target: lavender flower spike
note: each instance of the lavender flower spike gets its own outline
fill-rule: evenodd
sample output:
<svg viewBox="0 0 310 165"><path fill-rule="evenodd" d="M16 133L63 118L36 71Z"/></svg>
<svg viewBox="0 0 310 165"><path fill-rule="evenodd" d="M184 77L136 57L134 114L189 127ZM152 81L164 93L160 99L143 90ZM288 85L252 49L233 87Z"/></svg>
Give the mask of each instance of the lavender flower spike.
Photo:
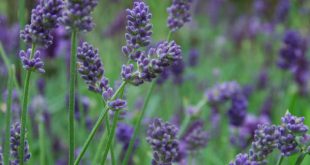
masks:
<svg viewBox="0 0 310 165"><path fill-rule="evenodd" d="M10 132L10 141L11 155L13 159L11 160L10 164L14 165L18 165L19 163L18 152L20 145L20 122L19 124L18 122L13 125L12 126ZM30 158L31 154L30 156L28 141L26 139L25 143L24 154L24 162L27 162Z"/></svg>
<svg viewBox="0 0 310 165"><path fill-rule="evenodd" d="M177 128L173 125L169 123L165 123L160 119L156 119L152 122L151 122L147 131L147 136L146 140L151 146L153 150L153 156L152 165L172 165L172 162L177 158L178 154L178 147L179 143L177 139Z"/></svg>
<svg viewBox="0 0 310 165"><path fill-rule="evenodd" d="M249 154L241 154L243 153L239 154L236 156L235 161L232 161L228 164L231 165L259 165L257 162L253 161L251 161L248 155Z"/></svg>
<svg viewBox="0 0 310 165"><path fill-rule="evenodd" d="M90 31L94 28L94 24L92 19L91 14L98 3L98 0L68 0L66 3L66 9L63 13L63 17L61 18L61 22L69 29L76 29L82 31Z"/></svg>
<svg viewBox="0 0 310 165"><path fill-rule="evenodd" d="M267 157L277 146L279 137L280 137L280 134L276 126L267 124L262 124L264 125L258 125L258 127L256 131L255 129L254 140L251 147L249 156L252 161L256 161L260 163L263 163Z"/></svg>
<svg viewBox="0 0 310 165"><path fill-rule="evenodd" d="M176 31L181 28L184 24L191 21L191 17L190 10L192 0L173 0L172 4L167 10L169 15L168 17L167 24L171 31Z"/></svg>
<svg viewBox="0 0 310 165"><path fill-rule="evenodd" d="M61 0L49 0L47 1L40 1L38 5L32 11L31 16L31 20L30 24L26 25L24 30L21 30L20 37L27 43L34 43L47 47L51 45L53 37L51 35L50 31L58 26L62 11L63 7L63 1Z"/></svg>
<svg viewBox="0 0 310 165"><path fill-rule="evenodd" d="M19 55L21 59L23 66L24 69L32 71L37 71L41 73L45 73L44 67L43 69L44 64L40 57L40 51L38 51L38 50L34 52L34 57L30 57L31 55L31 49L28 49L27 52L23 51L24 50L20 51Z"/></svg>
<svg viewBox="0 0 310 165"><path fill-rule="evenodd" d="M77 52L78 64L79 67L78 71L81 75L81 76L84 80L88 86L89 90L96 92L101 93L102 91L99 86L100 80L102 79L104 72L103 65L100 58L98 53L98 49L96 49L91 45L85 42L81 45L83 46L78 47L78 54Z"/></svg>
<svg viewBox="0 0 310 165"><path fill-rule="evenodd" d="M287 111L284 117L282 117L282 125L292 133L297 135L301 135L305 134L308 130L308 125L307 127L304 123L304 117L297 117L292 115L288 112Z"/></svg>
<svg viewBox="0 0 310 165"><path fill-rule="evenodd" d="M113 110L119 110L123 109L127 107L127 102L125 100L119 99L118 99L108 102L109 107Z"/></svg>

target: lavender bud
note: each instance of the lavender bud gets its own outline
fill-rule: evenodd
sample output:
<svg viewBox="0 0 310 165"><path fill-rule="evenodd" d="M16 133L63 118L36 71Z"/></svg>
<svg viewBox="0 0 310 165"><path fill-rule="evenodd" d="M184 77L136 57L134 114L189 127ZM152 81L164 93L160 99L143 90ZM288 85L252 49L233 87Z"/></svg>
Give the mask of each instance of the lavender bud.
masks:
<svg viewBox="0 0 310 165"><path fill-rule="evenodd" d="M289 15L289 11L291 7L291 5L290 0L279 0L276 8L275 18L277 22L284 22L288 16Z"/></svg>
<svg viewBox="0 0 310 165"><path fill-rule="evenodd" d="M263 162L265 162L265 160L267 157L277 146L280 135L280 134L277 127L273 125L265 124L261 125L258 125L258 127L256 131L255 129L254 140L251 147L249 156L252 161Z"/></svg>
<svg viewBox="0 0 310 165"><path fill-rule="evenodd" d="M301 135L305 134L308 130L308 125L307 127L304 123L304 117L298 117L291 115L288 111L283 118L282 116L282 123L283 127L287 129L290 133L292 133L296 135Z"/></svg>
<svg viewBox="0 0 310 165"><path fill-rule="evenodd" d="M209 137L207 132L203 130L202 125L199 125L191 131L185 136L184 141L186 142L186 146L187 150L192 151L197 151L206 147L208 142Z"/></svg>
<svg viewBox="0 0 310 165"><path fill-rule="evenodd" d="M59 18L61 17L61 12L63 8L63 1L61 0L48 0L47 2L43 1L40 1L38 5L32 11L31 16L31 20L30 24L26 25L24 30L21 30L20 37L27 43L35 43L43 46L47 48L47 47L51 45L53 37L52 37L50 32L52 29L57 27L59 22Z"/></svg>
<svg viewBox="0 0 310 165"><path fill-rule="evenodd" d="M19 155L20 139L20 122L19 124L18 122L11 126L10 135L10 148L12 159L10 163L10 164L17 165L19 164ZM31 155L30 154L28 142L29 141L25 140L24 157L24 162L27 162L30 158Z"/></svg>
<svg viewBox="0 0 310 165"><path fill-rule="evenodd" d="M77 52L78 64L79 66L78 71L81 75L85 82L88 86L89 90L100 93L102 92L102 90L99 86L100 81L103 76L104 72L103 65L100 58L98 53L98 49L93 48L93 46L85 42L81 45L83 46L78 47L78 54Z"/></svg>
<svg viewBox="0 0 310 165"><path fill-rule="evenodd" d="M198 63L199 58L199 54L198 50L194 49L191 49L189 53L188 62L190 67L195 67Z"/></svg>
<svg viewBox="0 0 310 165"><path fill-rule="evenodd" d="M241 153L237 155L235 159L235 160L230 162L229 165L258 165L260 164L254 161L250 160L249 156L250 155Z"/></svg>
<svg viewBox="0 0 310 165"><path fill-rule="evenodd" d="M167 22L167 24L171 31L176 31L181 28L184 24L191 21L191 17L190 10L192 0L173 0L172 4L167 10L168 14L169 14Z"/></svg>
<svg viewBox="0 0 310 165"><path fill-rule="evenodd" d="M142 1L140 2L134 2L133 9L127 9L127 24L126 28L127 32L125 36L127 42L127 46L123 47L123 51L125 55L130 55L132 49L137 49L141 47L145 47L149 45L151 40L152 30L152 26L150 22L150 20L152 16L150 12L149 11L149 7Z"/></svg>
<svg viewBox="0 0 310 165"><path fill-rule="evenodd" d="M281 127L279 129L281 135L279 140L278 147L278 148L281 152L283 156L290 156L294 154L295 153L299 152L298 145L293 134L289 133L285 128Z"/></svg>
<svg viewBox="0 0 310 165"><path fill-rule="evenodd" d="M178 155L178 145L179 143L177 139L177 128L173 125L169 123L165 123L160 119L153 119L155 120L151 122L147 131L147 136L146 140L151 146L153 150L153 157L152 164L155 165L171 164L175 159Z"/></svg>
<svg viewBox="0 0 310 165"><path fill-rule="evenodd" d="M239 94L239 95L234 96L232 99L232 103L231 107L228 111L228 115L230 123L231 124L235 126L241 126L243 123L246 117L247 113L248 102L246 98L242 95Z"/></svg>
<svg viewBox="0 0 310 165"><path fill-rule="evenodd" d="M80 1L74 0L68 0L66 3L66 9L63 13L63 17L61 18L61 22L69 29L76 29L80 31L91 31L94 27L93 18L92 20L91 14L98 3L98 0L78 0Z"/></svg>
<svg viewBox="0 0 310 165"><path fill-rule="evenodd" d="M216 104L225 101L229 99L233 96L237 94L241 89L240 85L237 82L233 81L231 82L226 82L219 84L216 85L210 89L209 89L205 92L205 96L210 104Z"/></svg>
<svg viewBox="0 0 310 165"><path fill-rule="evenodd" d="M121 110L127 107L127 102L124 100L118 98L118 99L111 101L108 102L108 104L111 109L116 111L117 110Z"/></svg>
<svg viewBox="0 0 310 165"><path fill-rule="evenodd" d="M32 50L30 49L28 49L27 52L26 52L22 50L20 51L19 55L21 59L23 66L24 69L32 71L37 71L41 73L45 73L45 70L43 68L44 64L40 57L40 51L38 51L38 50L34 52L34 56L32 58L31 56Z"/></svg>

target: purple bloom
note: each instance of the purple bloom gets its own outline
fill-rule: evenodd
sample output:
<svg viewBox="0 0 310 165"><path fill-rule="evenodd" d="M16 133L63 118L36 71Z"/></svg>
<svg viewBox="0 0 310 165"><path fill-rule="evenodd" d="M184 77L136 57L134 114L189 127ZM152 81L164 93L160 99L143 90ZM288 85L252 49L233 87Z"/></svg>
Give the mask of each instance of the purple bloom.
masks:
<svg viewBox="0 0 310 165"><path fill-rule="evenodd" d="M152 164L155 165L171 164L176 158L178 155L178 145L179 143L177 139L177 132L178 132L177 128L173 125L172 124L163 122L161 119L154 119L150 124L148 129L147 132L147 141L151 146L153 150L153 157Z"/></svg>
<svg viewBox="0 0 310 165"><path fill-rule="evenodd" d="M127 32L125 35L126 41L127 41L127 45L123 47L123 51L125 55L131 56L133 55L129 55L132 53L133 49L137 49L141 47L145 47L149 45L151 40L152 30L152 26L150 22L150 20L152 16L150 12L149 11L149 7L142 1L140 2L134 2L133 9L127 9L127 24L126 28Z"/></svg>
<svg viewBox="0 0 310 165"><path fill-rule="evenodd" d="M94 24L92 19L91 14L98 3L98 0L78 0L80 1L72 0L68 0L66 3L66 9L63 13L63 18L62 16L61 22L69 29L76 29L80 31L90 31L94 28Z"/></svg>
<svg viewBox="0 0 310 165"><path fill-rule="evenodd" d="M219 84L216 85L210 89L209 89L205 92L205 96L210 104L216 104L225 101L229 99L233 96L237 94L241 89L240 85L237 82L233 81L231 82L226 82Z"/></svg>
<svg viewBox="0 0 310 165"><path fill-rule="evenodd" d="M190 10L192 0L173 0L172 4L167 10L168 14L169 14L167 22L167 24L171 31L176 31L181 28L184 24L191 21L191 17Z"/></svg>
<svg viewBox="0 0 310 165"><path fill-rule="evenodd" d="M176 61L169 67L173 76L173 82L176 84L182 84L183 80L183 74L185 69L185 65L183 61L184 60L178 60Z"/></svg>
<svg viewBox="0 0 310 165"><path fill-rule="evenodd" d="M279 130L281 135L279 140L278 147L278 148L281 152L283 156L290 156L300 151L298 147L298 145L293 134L289 133L289 131L283 127L280 127Z"/></svg>
<svg viewBox="0 0 310 165"><path fill-rule="evenodd" d="M237 95L232 98L232 103L231 107L228 111L228 115L230 123L231 124L235 126L241 126L244 121L246 117L247 113L248 102L246 98L242 95Z"/></svg>
<svg viewBox="0 0 310 165"><path fill-rule="evenodd" d="M275 18L277 22L284 22L289 15L289 11L291 7L291 3L290 0L279 0L276 8Z"/></svg>
<svg viewBox="0 0 310 165"><path fill-rule="evenodd" d="M1 30L0 37L0 41L2 44L4 49L7 54L16 54L16 50L18 50L19 43L15 41L19 40L19 25L16 23L15 23L11 25L10 24L6 17L4 15L0 15L0 32Z"/></svg>
<svg viewBox="0 0 310 165"><path fill-rule="evenodd" d="M199 53L197 49L191 49L189 53L188 62L189 66L194 67L198 64L199 57Z"/></svg>
<svg viewBox="0 0 310 165"><path fill-rule="evenodd" d="M11 126L10 135L10 148L12 159L10 163L10 164L17 165L19 164L19 159L18 155L20 144L20 123L15 123L15 124ZM30 154L28 142L29 141L25 140L24 157L24 162L27 162L30 158L31 155Z"/></svg>
<svg viewBox="0 0 310 165"><path fill-rule="evenodd" d="M98 49L93 48L93 46L85 42L81 45L83 46L78 47L78 51L77 55L79 68L78 71L81 75L81 76L84 80L88 86L88 89L95 92L101 93L103 91L102 90L99 86L100 80L102 79L104 72L103 65L100 58L98 53Z"/></svg>
<svg viewBox="0 0 310 165"><path fill-rule="evenodd" d="M307 127L304 123L304 117L298 117L291 115L288 111L283 118L282 116L282 123L283 127L287 129L290 132L297 135L301 135L305 134L308 130L308 125Z"/></svg>
<svg viewBox="0 0 310 165"><path fill-rule="evenodd" d="M197 124L193 124L191 130L190 128L183 139L186 144L186 149L190 151L197 151L206 147L208 142L209 136L207 132L203 130L203 123L199 122Z"/></svg>
<svg viewBox="0 0 310 165"><path fill-rule="evenodd" d="M0 165L1 165L5 164L3 162L3 158L2 147L0 147Z"/></svg>
<svg viewBox="0 0 310 165"><path fill-rule="evenodd" d="M128 64L130 65L123 65L122 68L121 75L123 80L127 82L129 82L134 85L137 86L143 83L143 80L139 78L139 72L135 71L134 70L134 65L132 64Z"/></svg>
<svg viewBox="0 0 310 165"><path fill-rule="evenodd" d="M241 154L243 153L239 154L236 156L235 160L230 162L229 165L258 165L260 164L256 162L251 160L250 159L248 154Z"/></svg>
<svg viewBox="0 0 310 165"><path fill-rule="evenodd" d="M127 102L124 100L118 98L118 99L111 101L108 102L109 107L113 110L121 110L127 107Z"/></svg>
<svg viewBox="0 0 310 165"><path fill-rule="evenodd" d="M263 163L269 154L277 147L280 134L278 130L277 126L266 124L261 124L263 125L258 125L258 129L256 131L255 129L254 140L251 147L249 156L252 161L256 161L260 163Z"/></svg>
<svg viewBox="0 0 310 165"><path fill-rule="evenodd" d="M37 71L41 73L45 73L44 67L43 69L44 64L40 57L40 52L38 50L34 52L34 53L33 57L30 57L32 52L32 50L30 49L28 49L27 52L23 51L24 50L20 51L19 55L21 59L23 66L24 69L32 71Z"/></svg>
<svg viewBox="0 0 310 165"><path fill-rule="evenodd" d="M61 17L61 13L63 8L63 1L61 0L48 0L47 2L44 1L40 1L38 5L32 11L31 16L31 20L30 24L26 25L24 30L21 31L20 36L26 43L35 43L47 47L51 45L53 37L51 35L50 30L57 27L59 23L59 18Z"/></svg>

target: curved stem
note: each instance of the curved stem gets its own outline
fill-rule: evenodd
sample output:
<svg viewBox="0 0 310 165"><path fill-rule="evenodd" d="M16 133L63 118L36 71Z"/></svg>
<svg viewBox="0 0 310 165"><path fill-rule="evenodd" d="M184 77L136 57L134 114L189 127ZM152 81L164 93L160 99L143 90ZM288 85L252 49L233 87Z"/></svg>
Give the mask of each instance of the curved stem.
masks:
<svg viewBox="0 0 310 165"><path fill-rule="evenodd" d="M24 163L24 154L25 136L25 131L27 120L27 110L28 106L29 88L31 73L33 73L29 70L27 70L26 75L24 87L23 100L23 102L21 114L21 129L20 140L19 157L19 161L20 165L23 165ZM35 44L32 44L32 48L31 52L30 59L34 56L35 46Z"/></svg>
<svg viewBox="0 0 310 165"><path fill-rule="evenodd" d="M106 148L104 152L103 159L101 163L103 165L104 165L107 157L108 152L110 149L113 139L115 131L117 124L117 123L119 116L120 110L119 110L117 111L116 111L113 121L112 129L109 135L107 144Z"/></svg>
<svg viewBox="0 0 310 165"><path fill-rule="evenodd" d="M75 89L76 69L76 59L77 39L77 34L76 30L73 30L71 33L71 47L70 66L70 78L69 97L69 165L73 165L74 159L75 137L74 124L74 117L75 97Z"/></svg>
<svg viewBox="0 0 310 165"><path fill-rule="evenodd" d="M106 105L104 109L101 113L97 121L96 122L94 127L93 127L91 132L87 138L87 139L84 144L80 153L74 163L74 165L78 165L84 155L86 151L89 146L89 145L98 129L102 122L105 117L106 116L109 109L110 108ZM126 84L126 82L123 82L114 94L111 99L111 100L115 100L115 99L117 96L121 91L121 90L125 88Z"/></svg>
<svg viewBox="0 0 310 165"><path fill-rule="evenodd" d="M127 165L130 156L133 149L134 144L140 128L142 120L144 116L145 112L147 108L148 103L150 99L150 97L153 91L156 84L156 83L157 82L153 81L148 91L144 104L139 117L137 122L136 122L133 136L130 140L130 142L128 148L126 152L125 157L122 163L122 165Z"/></svg>
<svg viewBox="0 0 310 165"><path fill-rule="evenodd" d="M283 161L284 158L281 154L277 162L277 165L281 165Z"/></svg>
<svg viewBox="0 0 310 165"><path fill-rule="evenodd" d="M13 77L15 74L14 70L14 66L8 68L9 75L8 82L8 93L7 100L6 117L6 125L5 136L4 153L4 165L9 165L10 147L10 134L11 116L11 110L12 100L13 82Z"/></svg>
<svg viewBox="0 0 310 165"><path fill-rule="evenodd" d="M303 161L306 155L305 153L302 153L298 158L296 162L295 161L295 165L301 165L301 164Z"/></svg>

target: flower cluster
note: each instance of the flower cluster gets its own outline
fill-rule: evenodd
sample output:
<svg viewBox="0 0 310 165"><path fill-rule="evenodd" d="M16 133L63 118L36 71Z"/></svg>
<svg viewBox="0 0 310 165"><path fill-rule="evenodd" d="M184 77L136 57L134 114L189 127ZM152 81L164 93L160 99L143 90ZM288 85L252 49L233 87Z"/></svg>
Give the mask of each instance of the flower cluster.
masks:
<svg viewBox="0 0 310 165"><path fill-rule="evenodd" d="M151 122L147 131L147 141L151 146L153 150L153 157L152 164L155 165L172 164L172 163L178 155L178 145L179 143L176 136L177 136L177 128L173 125L172 124L163 122L161 119L153 119L155 120Z"/></svg>
<svg viewBox="0 0 310 165"><path fill-rule="evenodd" d="M279 0L276 8L275 19L276 21L280 23L280 22L284 22L287 18L289 15L289 11L291 8L291 4L290 0Z"/></svg>
<svg viewBox="0 0 310 165"><path fill-rule="evenodd" d="M219 84L216 85L210 89L209 89L205 92L205 96L210 104L217 104L228 100L233 96L237 94L241 89L240 85L236 82L234 81L230 81L232 82L226 82Z"/></svg>
<svg viewBox="0 0 310 165"><path fill-rule="evenodd" d="M127 24L126 28L127 32L125 35L126 41L127 41L127 45L123 47L123 52L133 59L137 56L132 54L133 49L137 49L141 47L145 47L149 45L151 41L152 30L152 26L150 22L152 15L149 10L149 7L143 2L134 2L134 4L133 9L127 9Z"/></svg>
<svg viewBox="0 0 310 165"><path fill-rule="evenodd" d="M284 117L282 117L282 125L279 129L281 134L281 139L280 137L278 148L284 156L289 156L300 151L298 147L298 144L296 138L298 136L306 136L306 132L308 131L308 127L302 122L304 122L304 118L302 117L298 117L291 115L288 111Z"/></svg>
<svg viewBox="0 0 310 165"><path fill-rule="evenodd" d="M37 71L41 73L43 73L45 72L44 67L43 69L44 64L40 57L40 51L38 51L38 50L33 53L33 57L31 57L32 51L31 49L28 49L26 52L22 50L23 51L20 51L19 55L21 59L23 66L24 69L32 71Z"/></svg>
<svg viewBox="0 0 310 165"><path fill-rule="evenodd" d="M98 3L98 0L68 0L66 3L66 9L63 13L63 17L61 18L61 22L69 29L76 29L82 31L90 31L93 29L94 25L91 15L91 14Z"/></svg>
<svg viewBox="0 0 310 165"><path fill-rule="evenodd" d="M304 93L307 92L307 85L309 78L309 67L307 57L306 59L307 44L305 39L301 37L301 36L298 32L291 30L290 30L286 32L283 40L284 46L280 49L278 61L278 66L282 69L291 71L294 77L296 83L298 84L300 93Z"/></svg>
<svg viewBox="0 0 310 165"><path fill-rule="evenodd" d="M183 138L186 145L185 145L187 150L192 152L197 151L200 149L204 148L207 146L209 137L207 132L203 130L203 123L201 122L197 122L193 124L192 125L190 129L189 129L184 138Z"/></svg>
<svg viewBox="0 0 310 165"><path fill-rule="evenodd" d="M254 140L250 149L249 154L242 154L237 155L235 162L236 165L239 164L236 162L246 162L249 164L262 164L266 163L266 158L274 149L278 148L283 156L290 156L295 153L300 152L304 152L301 150L309 151L310 135L305 133L308 131L308 127L303 123L304 119L303 117L298 117L294 116L287 112L283 118L282 116L282 125L278 126L275 125L265 124L258 125L258 127L255 131ZM234 161L230 164L234 165ZM301 146L304 145L304 147Z"/></svg>
<svg viewBox="0 0 310 165"><path fill-rule="evenodd" d="M127 42L126 46L123 46L122 51L131 61L135 62L135 64L123 65L121 73L123 80L134 85L140 85L146 81L151 81L164 71L164 69L170 65L174 62L182 59L180 46L173 41L169 42L167 41L161 42L154 46L144 51L151 41L152 30L152 26L150 23L151 15L149 11L149 7L145 3L141 1L142 2L135 2L133 8L127 10L127 24L126 28L127 32L125 36Z"/></svg>
<svg viewBox="0 0 310 165"><path fill-rule="evenodd" d="M15 123L15 124L11 126L10 135L10 147L11 155L13 159L12 159L10 164L14 165L18 165L19 163L19 159L18 155L20 144L20 131L21 127L20 123ZM24 162L27 162L30 158L31 155L30 154L29 147L27 139L25 142L24 155Z"/></svg>
<svg viewBox="0 0 310 165"><path fill-rule="evenodd" d="M229 165L258 165L258 163L251 161L248 154L246 154L240 153L242 154L238 154L235 159L235 160L230 162Z"/></svg>
<svg viewBox="0 0 310 165"><path fill-rule="evenodd" d="M228 114L229 120L231 125L238 126L242 125L247 114L248 102L245 96L239 94L232 98L232 104L229 110L228 109Z"/></svg>
<svg viewBox="0 0 310 165"><path fill-rule="evenodd" d="M121 99L111 100L112 97L114 93L112 87L110 87L108 79L104 76L104 70L103 65L98 52L98 49L96 49L91 45L85 42L80 46L78 47L78 51L77 55L78 61L78 67L79 65L78 71L81 75L87 85L89 90L98 93L100 93L104 99L109 102L108 103L109 107L113 110L119 110L124 108L128 105L126 101Z"/></svg>
<svg viewBox="0 0 310 165"><path fill-rule="evenodd" d="M169 14L167 22L167 24L171 31L176 31L181 28L184 24L190 21L191 21L191 17L190 10L192 0L173 0L172 4L167 10L168 14Z"/></svg>
<svg viewBox="0 0 310 165"><path fill-rule="evenodd" d="M53 37L51 35L51 30L59 25L59 18L61 18L62 11L63 7L63 1L61 0L49 0L47 1L40 1L38 5L32 11L31 16L31 20L30 24L26 25L24 30L21 30L20 37L27 43L33 43L41 45L45 47L51 46Z"/></svg>

